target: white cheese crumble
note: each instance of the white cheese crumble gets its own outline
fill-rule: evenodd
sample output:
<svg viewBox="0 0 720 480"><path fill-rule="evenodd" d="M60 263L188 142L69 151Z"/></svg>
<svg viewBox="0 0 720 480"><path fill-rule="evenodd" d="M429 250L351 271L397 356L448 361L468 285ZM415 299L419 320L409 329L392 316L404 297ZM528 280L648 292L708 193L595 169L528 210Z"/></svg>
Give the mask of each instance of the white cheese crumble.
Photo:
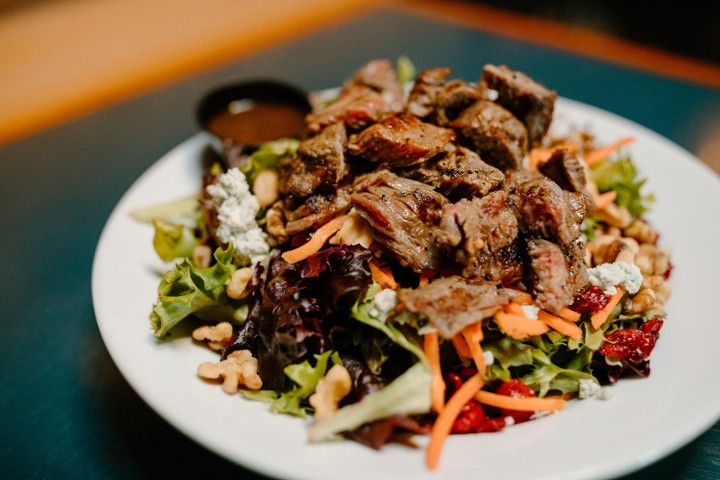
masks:
<svg viewBox="0 0 720 480"><path fill-rule="evenodd" d="M217 235L220 240L229 244L233 244L237 252L249 258L252 264L262 261L271 250L266 240L267 234L261 230L255 219L260 209L258 201L251 192L245 176L238 168L232 168L219 177L217 183L208 186L206 190L217 207L218 228Z"/></svg>
<svg viewBox="0 0 720 480"><path fill-rule="evenodd" d="M493 354L491 351L485 350L483 352L484 363L485 361L486 366L490 366L494 364L495 359Z"/></svg>
<svg viewBox="0 0 720 480"><path fill-rule="evenodd" d="M369 309L369 314L378 319L383 319L396 308L398 303L397 300L396 291L392 289L383 289L374 296L373 300L373 304Z"/></svg>
<svg viewBox="0 0 720 480"><path fill-rule="evenodd" d="M605 292L612 295L616 293L616 286L621 286L631 295L637 293L642 283L643 278L640 269L634 264L622 261L602 264L588 270L589 279L589 283L600 288Z"/></svg>
<svg viewBox="0 0 720 480"><path fill-rule="evenodd" d="M610 388L601 386L593 379L581 379L579 382L579 398L584 399L595 398L603 400L611 398L612 392Z"/></svg>
<svg viewBox="0 0 720 480"><path fill-rule="evenodd" d="M526 316L530 319L534 320L538 320L539 307L535 305L522 305L521 308Z"/></svg>

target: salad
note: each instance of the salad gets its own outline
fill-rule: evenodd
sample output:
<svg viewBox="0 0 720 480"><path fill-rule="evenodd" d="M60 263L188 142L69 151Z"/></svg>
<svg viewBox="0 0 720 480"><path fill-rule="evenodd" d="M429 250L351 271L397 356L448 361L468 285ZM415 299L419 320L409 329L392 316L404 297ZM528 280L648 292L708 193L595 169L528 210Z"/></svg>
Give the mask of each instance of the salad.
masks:
<svg viewBox="0 0 720 480"><path fill-rule="evenodd" d="M197 346L217 351L217 361L198 365L197 375L228 393L267 403L271 412L309 418L309 442L348 439L379 450L386 443L407 441L414 435L429 435L426 466L437 469L447 435L493 433L562 410L567 401L610 397L611 386L625 377L650 375L650 357L666 317L663 306L670 295L671 255L659 245L659 235L644 218L653 201L626 150L632 137L601 145L585 128L554 129L553 114L557 94L521 72L488 64L475 84L453 78L446 67L418 72L403 58L395 65L379 59L360 67L339 90L311 95L313 109L299 138L278 139L250 149L227 143L221 153L207 148L199 194L171 205L135 213L138 218L152 221L155 229L153 244L160 258L172 265L159 282L157 300L150 313L150 325L159 342L171 341L177 324L191 324Z"/></svg>

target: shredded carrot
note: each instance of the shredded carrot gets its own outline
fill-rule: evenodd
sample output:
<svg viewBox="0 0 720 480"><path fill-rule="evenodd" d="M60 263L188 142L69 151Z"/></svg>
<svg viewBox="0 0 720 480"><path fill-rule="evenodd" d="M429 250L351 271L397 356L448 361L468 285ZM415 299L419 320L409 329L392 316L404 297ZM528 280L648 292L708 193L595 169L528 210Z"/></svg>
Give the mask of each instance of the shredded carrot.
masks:
<svg viewBox="0 0 720 480"><path fill-rule="evenodd" d="M548 161L556 149L566 149L574 153L575 151L575 146L567 143L562 143L549 148L545 147L537 147L532 149L529 153L529 169L533 170L537 170L540 165Z"/></svg>
<svg viewBox="0 0 720 480"><path fill-rule="evenodd" d="M597 329L606 322L610 314L615 307L619 302L623 296L625 292L623 288L618 286L615 294L611 298L608 304L604 308L599 311L594 313L590 318L593 328Z"/></svg>
<svg viewBox="0 0 720 480"><path fill-rule="evenodd" d="M567 307L564 307L558 311L557 315L562 318L569 321L576 322L581 319L581 314Z"/></svg>
<svg viewBox="0 0 720 480"><path fill-rule="evenodd" d="M533 300L531 294L527 292L515 291L515 296L512 300L512 302L517 304L524 305L528 305L533 304Z"/></svg>
<svg viewBox="0 0 720 480"><path fill-rule="evenodd" d="M446 386L443 378L440 364L439 343L438 332L431 332L424 335L424 340L423 344L425 356L426 356L430 367L431 377L431 401L433 410L438 413L443 412L445 401L445 392Z"/></svg>
<svg viewBox="0 0 720 480"><path fill-rule="evenodd" d="M617 192L614 190L610 190L608 191L594 196L594 201L596 208L601 209L605 208L611 203L615 201L617 197Z"/></svg>
<svg viewBox="0 0 720 480"><path fill-rule="evenodd" d="M541 309L538 313L538 319L546 324L551 328L570 338L577 340L582 337L582 330L574 323L561 317L549 313Z"/></svg>
<svg viewBox="0 0 720 480"><path fill-rule="evenodd" d="M451 432L454 422L468 401L471 400L482 387L484 382L480 375L475 375L470 378L451 396L442 413L439 414L433 425L431 430L429 443L426 450L426 463L429 469L435 469L438 465L441 452L445 441Z"/></svg>
<svg viewBox="0 0 720 480"><path fill-rule="evenodd" d="M621 146L633 142L635 137L623 137L609 145L595 149L585 154L584 157L585 161L588 166L593 166L603 161L607 158Z"/></svg>
<svg viewBox="0 0 720 480"><path fill-rule="evenodd" d="M347 218L346 214L334 218L320 227L313 235L309 241L295 249L284 252L282 256L284 260L290 263L295 263L305 259L320 250L327 240L339 230Z"/></svg>
<svg viewBox="0 0 720 480"><path fill-rule="evenodd" d="M486 372L486 365L481 344L483 338L482 325L480 321L463 328L462 332L461 332L466 342L476 367L480 375L484 375Z"/></svg>
<svg viewBox="0 0 720 480"><path fill-rule="evenodd" d="M526 316L526 312L522 309L522 305L512 302L503 306L503 310L507 312L507 313L518 314L516 315Z"/></svg>
<svg viewBox="0 0 720 480"><path fill-rule="evenodd" d="M466 359L471 359L472 355L465 339L461 333L452 337L451 341L456 351L461 358Z"/></svg>
<svg viewBox="0 0 720 480"><path fill-rule="evenodd" d="M475 399L480 403L494 407L520 411L555 411L562 410L565 404L565 400L559 397L549 397L539 398L535 397L523 398L519 398L503 395L481 390L475 394Z"/></svg>
<svg viewBox="0 0 720 480"><path fill-rule="evenodd" d="M427 285L434 276L436 274L432 271L428 270L423 270L421 273L419 280L419 286L423 286Z"/></svg>
<svg viewBox="0 0 720 480"><path fill-rule="evenodd" d="M391 270L387 267L384 268L377 265L375 261L370 261L369 266L373 280L380 285L383 289L397 289L397 284L395 280Z"/></svg>
<svg viewBox="0 0 720 480"><path fill-rule="evenodd" d="M524 315L519 315L514 313L510 313L500 310L493 315L496 322L505 333L515 339L520 340L525 339L531 336L540 335L547 332L549 328L544 322L533 320Z"/></svg>

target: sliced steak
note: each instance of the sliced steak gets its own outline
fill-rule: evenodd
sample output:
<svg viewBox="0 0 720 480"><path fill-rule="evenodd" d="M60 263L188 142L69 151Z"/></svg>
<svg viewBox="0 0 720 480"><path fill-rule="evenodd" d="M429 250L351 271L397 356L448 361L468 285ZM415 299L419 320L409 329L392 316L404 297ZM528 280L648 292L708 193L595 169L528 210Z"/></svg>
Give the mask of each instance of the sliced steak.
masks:
<svg viewBox="0 0 720 480"><path fill-rule="evenodd" d="M344 151L346 140L346 131L343 123L336 123L325 128L317 135L304 140L299 144L297 156L283 158L280 163L280 192L286 195L301 198L308 196L319 189L329 190L337 188L340 181L347 172Z"/></svg>
<svg viewBox="0 0 720 480"><path fill-rule="evenodd" d="M550 157L547 161L540 164L538 168L540 172L551 179L561 187L565 191L581 193L586 197L587 206L590 207L593 202L592 197L586 186L587 180L585 170L583 166L579 161L576 156L567 149L559 148L553 151Z"/></svg>
<svg viewBox="0 0 720 480"><path fill-rule="evenodd" d="M355 85L342 92L338 99L327 105L320 106L306 116L307 130L312 134L320 131L327 126L340 122L345 124L348 130L355 131L360 130L392 113L392 107L388 105L382 94L368 87Z"/></svg>
<svg viewBox="0 0 720 480"><path fill-rule="evenodd" d="M478 277L484 280L497 283L511 284L522 279L522 261L519 250L518 237L518 223L513 211L507 204L507 194L503 191L495 191L483 197L470 200L462 200L445 208L442 222L443 232L438 241L460 248L455 249L456 260L463 266L462 274L467 277Z"/></svg>
<svg viewBox="0 0 720 480"><path fill-rule="evenodd" d="M574 295L566 288L570 277L562 249L555 243L542 239L529 239L527 243L527 251L529 262L529 271L531 290L537 306L550 312L555 313L572 302Z"/></svg>
<svg viewBox="0 0 720 480"><path fill-rule="evenodd" d="M306 123L309 132L314 133L318 132L328 125L342 121L350 131L358 131L390 115L401 112L404 108L404 99L402 87L397 80L395 70L389 61L380 59L371 61L356 71L349 81L344 84L337 99L328 104L316 103L312 112L306 116Z"/></svg>
<svg viewBox="0 0 720 480"><path fill-rule="evenodd" d="M311 229L317 228L325 223L330 219L335 216L346 211L350 204L350 195L347 189L339 189L335 192L324 194L315 194L305 199L298 205L288 199L286 205L284 216L287 221L285 225L285 234L290 236Z"/></svg>
<svg viewBox="0 0 720 480"><path fill-rule="evenodd" d="M479 100L461 112L459 116L447 124L458 133L458 140L463 144L476 151L484 160L503 171L520 168L527 150L527 131L525 125L510 112L496 103L486 100Z"/></svg>
<svg viewBox="0 0 720 480"><path fill-rule="evenodd" d="M454 136L452 131L422 121L415 117L407 115L390 117L367 128L350 140L348 144L348 153L376 162L384 162L393 167L399 167L411 165L428 159L443 151Z"/></svg>
<svg viewBox="0 0 720 480"><path fill-rule="evenodd" d="M544 87L522 72L512 70L505 66L484 65L482 81L490 88L498 92L497 101L516 116L523 121L528 131L528 139L531 145L538 145L547 132L552 120L555 102L557 98L557 93Z"/></svg>
<svg viewBox="0 0 720 480"><path fill-rule="evenodd" d="M397 295L398 299L409 311L425 316L444 338L450 339L460 332L465 326L470 325L491 316L505 304L509 303L515 294L512 290L498 287L495 283L472 281L459 276L453 276L437 279L424 286L413 289L399 289Z"/></svg>
<svg viewBox="0 0 720 480"><path fill-rule="evenodd" d="M440 267L446 259L445 247L438 245L437 238L443 207L448 203L447 199L425 184L397 176L386 169L358 178L354 186L355 192L351 197L352 203L359 215L368 222L375 241L398 257L401 264L419 272Z"/></svg>
<svg viewBox="0 0 720 480"><path fill-rule="evenodd" d="M452 146L447 154L409 168L396 170L397 174L428 184L447 197L452 200L484 196L501 187L504 180L504 175L500 170L482 161L478 154L466 148Z"/></svg>
<svg viewBox="0 0 720 480"><path fill-rule="evenodd" d="M438 68L434 69L421 71L418 75L408 95L406 111L409 115L415 116L421 119L425 119L435 112L438 93L446 78L450 75L451 71L449 68Z"/></svg>
<svg viewBox="0 0 720 480"><path fill-rule="evenodd" d="M480 92L473 86L459 79L452 79L443 84L437 95L435 109L435 113L432 122L441 126L445 126L452 120L458 117L462 111L469 107L481 98Z"/></svg>
<svg viewBox="0 0 720 480"><path fill-rule="evenodd" d="M524 170L506 174L505 187L509 194L509 203L514 209L519 223L520 229L527 237L538 237L559 242L564 245L570 244L580 235L579 224L576 213L569 204L562 189L554 182L540 173Z"/></svg>

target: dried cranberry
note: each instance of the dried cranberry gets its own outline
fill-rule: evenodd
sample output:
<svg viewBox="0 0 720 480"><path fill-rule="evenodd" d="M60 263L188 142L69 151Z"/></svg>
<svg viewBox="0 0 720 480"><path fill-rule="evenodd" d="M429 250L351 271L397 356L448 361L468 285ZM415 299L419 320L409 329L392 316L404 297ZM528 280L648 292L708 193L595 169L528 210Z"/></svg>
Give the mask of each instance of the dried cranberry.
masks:
<svg viewBox="0 0 720 480"><path fill-rule="evenodd" d="M496 394L508 396L515 398L526 398L535 397L536 395L534 391L522 381L518 379L513 379L503 382L496 390ZM530 411L520 411L504 408L500 408L500 411L503 416L508 416L512 417L515 423L519 423L528 421L534 412Z"/></svg>
<svg viewBox="0 0 720 480"><path fill-rule="evenodd" d="M648 321L639 328L631 328L621 329L611 333L606 336L606 340L601 346L598 352L602 355L623 359L634 364L638 364L647 360L655 345L664 320L656 318Z"/></svg>
<svg viewBox="0 0 720 480"><path fill-rule="evenodd" d="M474 432L476 427L486 418L484 410L481 404L472 398L463 408L453 424L452 433L457 433L461 434Z"/></svg>
<svg viewBox="0 0 720 480"><path fill-rule="evenodd" d="M673 264L669 262L666 270L663 275L663 276L665 280L669 279L670 276L674 268L674 266Z"/></svg>
<svg viewBox="0 0 720 480"><path fill-rule="evenodd" d="M579 313L591 313L599 311L607 305L611 299L611 295L605 293L603 290L596 286L590 286L575 297L570 309Z"/></svg>

